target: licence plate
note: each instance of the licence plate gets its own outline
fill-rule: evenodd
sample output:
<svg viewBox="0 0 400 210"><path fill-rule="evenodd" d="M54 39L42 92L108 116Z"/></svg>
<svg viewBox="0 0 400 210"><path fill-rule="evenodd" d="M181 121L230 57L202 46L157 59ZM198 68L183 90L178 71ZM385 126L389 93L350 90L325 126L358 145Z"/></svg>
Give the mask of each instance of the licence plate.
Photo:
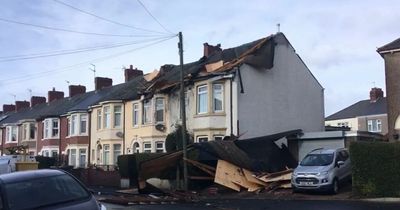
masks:
<svg viewBox="0 0 400 210"><path fill-rule="evenodd" d="M305 185L306 186L313 185L313 182L300 182L300 185Z"/></svg>

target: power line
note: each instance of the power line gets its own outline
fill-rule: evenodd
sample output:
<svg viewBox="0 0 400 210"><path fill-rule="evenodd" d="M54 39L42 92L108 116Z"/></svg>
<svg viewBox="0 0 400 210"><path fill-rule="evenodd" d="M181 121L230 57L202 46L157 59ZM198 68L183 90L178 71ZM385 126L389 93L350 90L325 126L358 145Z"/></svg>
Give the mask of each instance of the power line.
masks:
<svg viewBox="0 0 400 210"><path fill-rule="evenodd" d="M121 34L108 34L104 33L86 32L73 30L60 28L53 27L40 25L23 22L16 21L3 18L0 18L0 21L22 25L28 26L45 29L50 30L66 32L73 33L88 35L104 36L111 37L152 37L161 36L159 35L141 35Z"/></svg>
<svg viewBox="0 0 400 210"><path fill-rule="evenodd" d="M72 9L80 12L94 17L110 23L116 24L117 25L126 27L131 28L137 30L138 30L155 33L164 34L166 33L150 30L146 29L137 27L130 25L129 25L122 23L106 18L102 17L90 12L83 10L72 5L71 5L59 0L52 0L55 2L59 4L63 5Z"/></svg>
<svg viewBox="0 0 400 210"><path fill-rule="evenodd" d="M83 48L72 50L63 50L52 52L43 53L39 53L27 55L7 56L2 59L0 56L0 63L5 62L24 60L52 57L57 56L73 54L87 52L101 50L115 48L129 46L131 45L144 43L158 40L163 39L168 37L163 37L161 38L154 38L149 40L145 40L133 42L116 44L110 45L99 46L95 47Z"/></svg>
<svg viewBox="0 0 400 210"><path fill-rule="evenodd" d="M138 2L144 9L153 19L154 20L167 32L171 34L175 34L173 33L164 27L163 24L160 23L155 16L152 15L152 14L140 0L137 0Z"/></svg>
<svg viewBox="0 0 400 210"><path fill-rule="evenodd" d="M129 53L148 47L152 46L171 39L175 37L176 36L172 36L168 38L167 38L148 44L141 47L136 48L118 53L107 56L101 57L91 60L72 65L55 69L47 71L41 72L35 74L25 75L17 78L0 80L0 82L4 85L12 84L21 82L37 78L44 76L48 76L51 73L59 73L67 71L75 70L77 69L70 69L72 68L86 64L96 62L100 62ZM13 80L14 81L9 81L9 80Z"/></svg>

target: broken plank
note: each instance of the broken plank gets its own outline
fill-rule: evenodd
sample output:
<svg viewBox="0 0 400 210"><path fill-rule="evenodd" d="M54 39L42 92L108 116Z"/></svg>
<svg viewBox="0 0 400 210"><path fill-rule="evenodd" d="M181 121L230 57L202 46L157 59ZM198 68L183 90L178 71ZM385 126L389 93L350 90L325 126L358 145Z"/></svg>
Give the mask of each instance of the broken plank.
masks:
<svg viewBox="0 0 400 210"><path fill-rule="evenodd" d="M259 177L255 177L258 179L262 181L267 183L280 181L291 180L292 172L288 172L285 174L281 174L280 176L276 176L272 177L268 175L263 176Z"/></svg>
<svg viewBox="0 0 400 210"><path fill-rule="evenodd" d="M258 184L259 185L265 186L268 185L264 182L256 178L254 174L252 174L254 173L246 169L243 169L243 172L247 181Z"/></svg>
<svg viewBox="0 0 400 210"><path fill-rule="evenodd" d="M214 180L214 177L210 177L200 176L189 176L188 178L192 180Z"/></svg>

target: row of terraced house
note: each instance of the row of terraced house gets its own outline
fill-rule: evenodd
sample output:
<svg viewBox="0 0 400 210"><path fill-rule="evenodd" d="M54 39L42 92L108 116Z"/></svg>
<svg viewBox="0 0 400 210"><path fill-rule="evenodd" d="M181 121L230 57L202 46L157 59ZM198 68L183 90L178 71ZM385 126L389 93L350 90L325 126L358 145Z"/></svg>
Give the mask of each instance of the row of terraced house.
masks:
<svg viewBox="0 0 400 210"><path fill-rule="evenodd" d="M3 105L3 110L0 115L0 132L1 154L8 154L8 148L20 145L27 145L29 154L53 157L62 157L63 163L76 167L86 167L91 164L102 165L115 165L118 155L147 152L156 153L165 152L165 137L181 124L179 88L180 76L180 65L162 65L158 71L146 74L131 66L125 70L125 82L114 86L111 78L95 77L95 90L87 92L85 86L77 85L69 85L69 97L64 97L64 93L53 89L48 92L48 97L33 96L30 101L17 101L13 104ZM323 88L315 78L283 34L279 33L236 47L222 50L219 45L215 46L204 43L204 56L198 60L184 65L186 117L187 127L195 142L222 140L226 136L237 136L241 139L268 135L293 129L301 129L306 132L324 131L324 95Z"/></svg>

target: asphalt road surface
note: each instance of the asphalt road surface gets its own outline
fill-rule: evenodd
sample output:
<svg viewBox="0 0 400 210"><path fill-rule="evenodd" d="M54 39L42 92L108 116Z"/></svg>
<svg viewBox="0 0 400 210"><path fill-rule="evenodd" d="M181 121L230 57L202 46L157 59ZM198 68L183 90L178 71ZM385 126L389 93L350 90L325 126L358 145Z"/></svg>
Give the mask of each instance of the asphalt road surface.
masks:
<svg viewBox="0 0 400 210"><path fill-rule="evenodd" d="M295 210L400 210L400 203L366 202L368 201L348 201L332 200L326 201L320 200L316 201L302 200L276 200L254 199L229 199L227 200L212 200L189 204L176 204L154 205L139 205L126 207L113 205L107 205L107 210L111 209L116 210L122 209L141 210L156 210L160 209L167 210L184 210L188 209L193 210L207 209L222 210Z"/></svg>

